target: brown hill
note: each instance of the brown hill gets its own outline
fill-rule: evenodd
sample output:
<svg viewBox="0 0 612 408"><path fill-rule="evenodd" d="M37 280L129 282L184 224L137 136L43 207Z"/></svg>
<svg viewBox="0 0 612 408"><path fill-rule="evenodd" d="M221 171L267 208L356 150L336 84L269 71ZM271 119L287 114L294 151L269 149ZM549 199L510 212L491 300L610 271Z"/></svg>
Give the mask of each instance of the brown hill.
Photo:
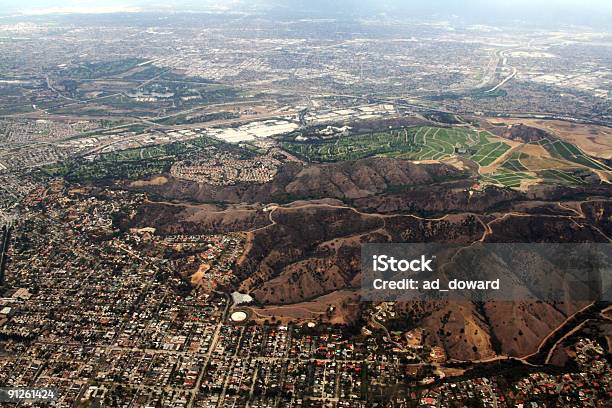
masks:
<svg viewBox="0 0 612 408"><path fill-rule="evenodd" d="M492 187L469 195L471 180L453 180L463 174L454 168L443 164L419 165L401 160L373 158L352 162L307 166L289 163L272 182L262 185L210 186L170 179L165 185L133 187L166 198L182 201L216 201L222 203L223 209L207 205L159 203L146 203L133 215L116 222L123 228L153 225L161 233L213 233L239 231L248 232L248 249L234 271L242 282L239 289L250 293L266 309L260 308L262 317L272 309L283 320L317 318L335 293L346 293L360 285L360 249L363 242L451 242L468 244L482 239L486 242L609 242L611 228L609 186L552 187L537 186L524 193ZM552 304L533 302L501 303L412 303L396 303L397 319L392 323L401 328L418 326L425 329L425 342L443 346L449 357L464 360L489 358L498 354L521 356L533 352L540 341L580 306L574 303ZM316 203L307 200L266 212L260 203L282 202L307 197L329 197L342 200L348 204ZM360 308L352 306L342 309L342 315L327 315L329 321L358 321ZM233 208L231 203L248 203L239 208Z"/></svg>
<svg viewBox="0 0 612 408"><path fill-rule="evenodd" d="M542 129L525 125L520 123L506 126L497 126L489 124L485 129L496 135L509 139L525 142L525 143L537 141L546 138L554 138L554 136L548 132Z"/></svg>
<svg viewBox="0 0 612 408"><path fill-rule="evenodd" d="M139 191L145 191L163 199L185 201L238 203L242 202L257 203L286 202L302 199L325 198L334 198L349 200L378 194L396 188L419 185L429 185L443 180L464 177L465 173L445 164L417 164L404 160L377 158L369 158L352 162L312 165L307 167L295 162L284 164L272 182L263 184L242 184L223 186L204 184L167 177L169 181L161 185L155 185L143 183L125 183L127 188Z"/></svg>

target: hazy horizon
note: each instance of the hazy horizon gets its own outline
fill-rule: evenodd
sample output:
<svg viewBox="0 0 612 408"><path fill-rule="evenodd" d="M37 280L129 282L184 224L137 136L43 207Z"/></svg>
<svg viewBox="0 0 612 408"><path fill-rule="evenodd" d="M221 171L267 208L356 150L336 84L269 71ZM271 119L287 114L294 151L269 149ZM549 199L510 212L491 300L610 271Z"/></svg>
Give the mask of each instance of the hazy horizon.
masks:
<svg viewBox="0 0 612 408"><path fill-rule="evenodd" d="M461 19L471 23L490 24L506 21L522 21L535 24L556 25L576 24L608 29L612 20L612 2L601 0L578 1L574 0L519 0L512 2L498 0L494 1L478 0L433 0L407 4L399 0L374 1L342 0L331 2L323 0L302 1L296 0L209 0L200 1L180 0L162 2L155 0L108 0L103 3L91 0L73 0L69 1L49 0L30 0L24 1L0 0L0 14L16 14L33 15L79 13L96 13L170 11L174 12L189 11L247 12L260 11L280 18L303 17L357 17L392 16L396 18L452 18Z"/></svg>

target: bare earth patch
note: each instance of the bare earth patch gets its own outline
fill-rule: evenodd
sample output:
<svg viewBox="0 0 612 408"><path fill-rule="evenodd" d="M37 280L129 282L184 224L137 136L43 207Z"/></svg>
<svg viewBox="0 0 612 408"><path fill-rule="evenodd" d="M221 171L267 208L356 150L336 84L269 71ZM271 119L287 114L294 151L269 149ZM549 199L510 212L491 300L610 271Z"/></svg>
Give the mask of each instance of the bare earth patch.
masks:
<svg viewBox="0 0 612 408"><path fill-rule="evenodd" d="M194 286L198 286L202 284L202 280L204 276L205 273L210 269L210 265L208 264L201 264L197 271L190 277L191 284Z"/></svg>
<svg viewBox="0 0 612 408"><path fill-rule="evenodd" d="M148 180L137 180L130 183L130 187L136 187L157 186L166 184L168 181L167 177L162 176L158 176Z"/></svg>
<svg viewBox="0 0 612 408"><path fill-rule="evenodd" d="M354 291L348 290L339 290L317 298L311 301L292 304L288 305L270 306L259 308L249 308L253 320L262 324L265 320L284 323L295 322L316 321L334 324L348 324L354 320L359 308L359 297Z"/></svg>

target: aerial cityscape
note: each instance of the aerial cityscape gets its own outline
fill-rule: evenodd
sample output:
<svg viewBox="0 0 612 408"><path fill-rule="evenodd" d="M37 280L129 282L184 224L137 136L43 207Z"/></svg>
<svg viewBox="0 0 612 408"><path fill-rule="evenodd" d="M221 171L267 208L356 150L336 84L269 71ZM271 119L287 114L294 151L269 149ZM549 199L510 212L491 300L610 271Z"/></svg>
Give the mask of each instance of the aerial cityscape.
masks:
<svg viewBox="0 0 612 408"><path fill-rule="evenodd" d="M611 244L612 228L612 8L604 2L560 1L560 10L577 10L548 20L526 5L525 11L475 13L466 3L465 14L441 0L410 8L394 0L380 2L212 1L163 4L135 0L102 5L87 1L0 2L0 407L606 407L612 402L612 270L604 264L601 294L587 299L571 291L579 285L570 281L561 300L543 300L533 292L509 301L377 301L364 299L361 256L364 245L441 243L464 249L499 243ZM545 269L549 264L526 256L525 264ZM581 17L594 8L602 12L587 24ZM31 393L15 398L9 389ZM515 280L531 280L517 271Z"/></svg>

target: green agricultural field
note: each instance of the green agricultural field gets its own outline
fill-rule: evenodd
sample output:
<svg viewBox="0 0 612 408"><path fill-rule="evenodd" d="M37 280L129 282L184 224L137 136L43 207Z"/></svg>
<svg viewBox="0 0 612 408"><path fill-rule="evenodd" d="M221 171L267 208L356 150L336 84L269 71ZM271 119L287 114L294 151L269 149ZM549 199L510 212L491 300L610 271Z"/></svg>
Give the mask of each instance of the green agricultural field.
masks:
<svg viewBox="0 0 612 408"><path fill-rule="evenodd" d="M520 172L523 171L528 171L528 169L521 163L521 159L525 159L529 157L526 153L522 152L513 152L509 159L504 162L500 167L507 170L516 171Z"/></svg>
<svg viewBox="0 0 612 408"><path fill-rule="evenodd" d="M326 140L310 140L302 142L286 139L282 142L283 148L310 161L319 162L333 162L360 159L366 157L377 156L401 158L415 161L444 159L454 156L460 156L471 160L481 167L489 166L511 149L510 145L486 132L457 127L448 128L424 126L404 129L393 129L375 132L355 134ZM575 172L544 168L531 171L522 162L531 158L526 152L513 152L493 173L480 175L480 179L483 183L517 189L524 181L539 178L545 183L558 184L583 184L587 182ZM537 142L550 152L552 156L565 162L580 164L576 169L587 167L598 170L609 171L608 167L584 154L575 146L567 142L545 139Z"/></svg>
<svg viewBox="0 0 612 408"><path fill-rule="evenodd" d="M437 160L446 158L456 155L470 156L476 154L488 146L490 150L486 150L480 159L493 161L510 147L500 142L490 143L485 133L460 128L414 127L416 128L396 129L351 135L329 140L300 142L296 141L286 141L282 143L283 148L310 161L325 162L352 160L373 156L397 157L412 160Z"/></svg>
<svg viewBox="0 0 612 408"><path fill-rule="evenodd" d="M538 174L546 183L568 185L581 184L585 184L585 181L577 177L570 172L556 169L550 169L539 172Z"/></svg>
<svg viewBox="0 0 612 408"><path fill-rule="evenodd" d="M582 152L574 145L563 141L546 139L531 143L543 146L560 163L566 163L563 169L551 167L547 168L527 169L522 162L531 158L526 152L515 152L499 167L495 173L482 175L481 180L487 183L511 187L520 186L521 179L533 179L536 175L544 184L563 185L571 185L584 184L597 177L592 171L584 168L607 171L608 166L591 158Z"/></svg>
<svg viewBox="0 0 612 408"><path fill-rule="evenodd" d="M15 104L13 105L0 105L0 115L12 115L16 114L33 112L35 110L32 106L31 104Z"/></svg>
<svg viewBox="0 0 612 408"><path fill-rule="evenodd" d="M536 178L524 172L511 170L501 168L494 173L481 176L481 180L485 181L485 182L506 187L515 188L519 187L522 181L528 179L534 179Z"/></svg>
<svg viewBox="0 0 612 408"><path fill-rule="evenodd" d="M508 150L510 149L510 146L502 142L495 142L493 143L489 143L482 145L475 154L470 157L470 158L481 166L487 166L491 164Z"/></svg>
<svg viewBox="0 0 612 408"><path fill-rule="evenodd" d="M128 58L126 59L82 64L78 66L65 69L60 72L65 77L84 79L89 79L113 76L123 73L136 67L140 63L144 61L144 60L137 58Z"/></svg>
<svg viewBox="0 0 612 408"><path fill-rule="evenodd" d="M558 140L552 141L548 139L543 139L535 143L542 145L547 150L548 150L553 157L566 160L592 169L604 171L612 171L612 168L590 157L584 153L577 147L570 143Z"/></svg>

